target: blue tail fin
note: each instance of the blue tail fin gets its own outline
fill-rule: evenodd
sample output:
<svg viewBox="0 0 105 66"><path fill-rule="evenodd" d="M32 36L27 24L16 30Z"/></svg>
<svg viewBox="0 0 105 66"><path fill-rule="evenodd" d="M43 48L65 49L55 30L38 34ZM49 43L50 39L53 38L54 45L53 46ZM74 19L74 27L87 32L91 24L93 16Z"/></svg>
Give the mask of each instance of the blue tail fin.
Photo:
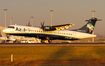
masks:
<svg viewBox="0 0 105 66"><path fill-rule="evenodd" d="M92 18L88 20L85 20L89 22L88 23L79 29L75 30L72 31L75 31L82 32L92 34L93 30L94 32L95 25L97 21L101 21L100 20L96 18Z"/></svg>

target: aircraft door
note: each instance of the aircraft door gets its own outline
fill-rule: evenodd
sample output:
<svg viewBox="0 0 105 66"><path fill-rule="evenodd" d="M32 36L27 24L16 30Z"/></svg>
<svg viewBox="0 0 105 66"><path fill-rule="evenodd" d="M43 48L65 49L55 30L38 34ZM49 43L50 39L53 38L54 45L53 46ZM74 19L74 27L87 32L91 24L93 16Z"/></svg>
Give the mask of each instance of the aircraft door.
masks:
<svg viewBox="0 0 105 66"><path fill-rule="evenodd" d="M76 32L73 32L73 39L77 38L76 37Z"/></svg>

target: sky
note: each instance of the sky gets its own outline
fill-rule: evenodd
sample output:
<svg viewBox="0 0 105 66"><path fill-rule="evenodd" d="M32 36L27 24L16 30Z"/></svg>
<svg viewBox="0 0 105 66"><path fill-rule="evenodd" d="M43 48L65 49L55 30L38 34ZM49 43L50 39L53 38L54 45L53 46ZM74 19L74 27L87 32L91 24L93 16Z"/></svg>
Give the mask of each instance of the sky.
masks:
<svg viewBox="0 0 105 66"><path fill-rule="evenodd" d="M72 23L76 25L70 28L71 29L76 29L81 27L86 24L85 20L87 20L91 18L92 16L92 12L90 11L95 10L95 17L99 19L102 19L102 21L98 21L95 27L95 31L94 29L95 34L102 35L104 35L105 37L105 29L104 31L105 25L105 0L0 0L0 25L5 26L5 13L3 9L8 9L6 13L6 19L7 25L6 23L7 27L10 23L10 18L13 18L12 22L14 23L12 24L25 25L30 21L31 21L31 18L33 15L34 19L33 17L34 26L40 26L40 22L41 22L45 21L45 25L51 25L51 14L50 10L53 10L52 15L52 25L56 25L67 24Z"/></svg>

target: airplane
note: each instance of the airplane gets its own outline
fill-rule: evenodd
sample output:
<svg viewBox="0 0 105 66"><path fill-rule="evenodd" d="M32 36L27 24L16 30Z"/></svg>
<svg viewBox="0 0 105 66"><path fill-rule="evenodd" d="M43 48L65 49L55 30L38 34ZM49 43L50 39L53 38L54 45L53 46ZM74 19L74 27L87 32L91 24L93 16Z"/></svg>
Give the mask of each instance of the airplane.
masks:
<svg viewBox="0 0 105 66"><path fill-rule="evenodd" d="M8 42L11 41L15 42L16 40L17 39L8 35L7 37L1 35L1 32L0 34L0 38L1 42L6 42L4 41Z"/></svg>
<svg viewBox="0 0 105 66"><path fill-rule="evenodd" d="M31 27L27 26L15 25L9 25L8 28L7 28L2 31L6 34L20 36L34 37L42 40L40 41L43 43L46 41L44 40L48 40L49 44L50 42L51 44L52 40L72 40L70 41L76 40L88 38L96 37L96 35L92 34L94 30L96 22L99 21L100 21L100 19L94 18L89 18L91 19L85 21L88 21L87 24L86 24L82 27L78 29L74 30L64 30L67 29L70 27L75 25L73 24L67 24L52 26L44 26L44 21L42 24L41 22L41 27Z"/></svg>

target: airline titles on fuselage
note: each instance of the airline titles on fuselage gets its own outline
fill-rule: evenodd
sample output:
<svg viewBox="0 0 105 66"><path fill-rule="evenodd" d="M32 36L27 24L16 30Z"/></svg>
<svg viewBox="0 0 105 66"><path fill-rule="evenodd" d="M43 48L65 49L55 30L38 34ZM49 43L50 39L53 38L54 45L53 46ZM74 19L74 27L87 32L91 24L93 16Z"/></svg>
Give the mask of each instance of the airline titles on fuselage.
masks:
<svg viewBox="0 0 105 66"><path fill-rule="evenodd" d="M72 36L72 34L70 33L65 33L67 32L63 33L65 32L53 31L49 31L37 30L38 29L34 30L33 30L29 28L22 28L16 27L15 31L16 29L16 31L27 32L33 32L46 33L51 33L64 35L68 35Z"/></svg>

